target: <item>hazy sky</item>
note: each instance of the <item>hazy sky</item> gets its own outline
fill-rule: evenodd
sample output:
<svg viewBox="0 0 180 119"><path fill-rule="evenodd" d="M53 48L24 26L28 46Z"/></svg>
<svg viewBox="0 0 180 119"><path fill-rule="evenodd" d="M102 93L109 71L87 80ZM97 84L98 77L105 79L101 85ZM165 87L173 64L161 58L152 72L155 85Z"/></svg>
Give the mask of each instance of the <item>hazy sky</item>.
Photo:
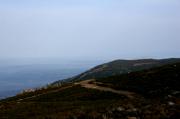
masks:
<svg viewBox="0 0 180 119"><path fill-rule="evenodd" d="M35 57L39 58L43 57L71 59L106 59L139 58L148 58L150 57L155 58L176 57L180 57L180 0L0 0L0 58L12 58Z"/></svg>

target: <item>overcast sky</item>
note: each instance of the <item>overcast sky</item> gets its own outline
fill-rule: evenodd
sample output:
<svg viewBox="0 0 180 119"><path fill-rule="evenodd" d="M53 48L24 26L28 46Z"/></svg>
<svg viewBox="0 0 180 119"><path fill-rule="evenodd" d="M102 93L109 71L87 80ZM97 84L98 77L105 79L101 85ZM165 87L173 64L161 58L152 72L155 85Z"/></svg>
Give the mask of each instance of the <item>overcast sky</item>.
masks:
<svg viewBox="0 0 180 119"><path fill-rule="evenodd" d="M0 0L0 58L24 58L28 57L37 58L41 58L45 57L52 58L75 59L87 60L88 59L101 59L105 60L110 59L137 58L157 58L180 57L180 0Z"/></svg>

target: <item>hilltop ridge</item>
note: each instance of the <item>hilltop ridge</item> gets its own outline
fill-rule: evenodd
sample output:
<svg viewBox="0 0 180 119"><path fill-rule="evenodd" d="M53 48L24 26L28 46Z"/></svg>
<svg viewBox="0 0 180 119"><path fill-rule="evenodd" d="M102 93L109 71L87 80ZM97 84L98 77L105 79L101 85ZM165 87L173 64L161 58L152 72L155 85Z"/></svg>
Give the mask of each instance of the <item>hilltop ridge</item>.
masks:
<svg viewBox="0 0 180 119"><path fill-rule="evenodd" d="M71 78L66 79L57 81L51 84L55 86L57 85L61 85L63 83L70 82L74 82L78 81L91 79L94 78L100 78L107 77L115 75L119 75L128 73L132 72L139 71L143 70L157 67L169 64L174 63L180 62L180 58L170 58L166 59L146 59L128 60L116 60L106 63L99 65L93 68L78 75Z"/></svg>

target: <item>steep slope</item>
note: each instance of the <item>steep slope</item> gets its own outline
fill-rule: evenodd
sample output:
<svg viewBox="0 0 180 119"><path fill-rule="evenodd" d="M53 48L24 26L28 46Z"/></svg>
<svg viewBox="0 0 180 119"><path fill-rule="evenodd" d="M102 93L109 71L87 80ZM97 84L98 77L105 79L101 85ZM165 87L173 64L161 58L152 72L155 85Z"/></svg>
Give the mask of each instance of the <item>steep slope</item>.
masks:
<svg viewBox="0 0 180 119"><path fill-rule="evenodd" d="M58 87L43 89L32 92L22 94L0 101L0 117L3 119L17 119L22 118L29 119L33 118L38 119L46 119L44 118L53 119L108 119L112 118L113 119L179 119L180 115L180 87L179 89L180 81L180 63L176 63L141 71L134 72L127 74L118 75L104 78L93 79L82 81L78 81L74 83L63 84L62 86Z"/></svg>
<svg viewBox="0 0 180 119"><path fill-rule="evenodd" d="M180 63L174 63L176 64L171 64L156 68L140 71L127 74L118 75L109 77L96 79L96 83L100 85L102 84L105 86L111 87L115 89L132 91L142 95L145 96L153 96L151 97L167 95L172 93L176 92L176 93L180 91ZM102 83L97 83L97 82L101 82Z"/></svg>
<svg viewBox="0 0 180 119"><path fill-rule="evenodd" d="M58 81L53 83L52 85L56 85L55 86L60 84L60 85L65 82L73 82L83 80L95 78L101 78L116 75L124 74L132 72L139 71L146 69L149 69L155 67L162 66L168 64L179 62L180 62L180 59L172 58L170 59L162 59L158 60L154 59L150 59L132 60L117 60L107 63L97 66L81 74L71 78L63 80Z"/></svg>

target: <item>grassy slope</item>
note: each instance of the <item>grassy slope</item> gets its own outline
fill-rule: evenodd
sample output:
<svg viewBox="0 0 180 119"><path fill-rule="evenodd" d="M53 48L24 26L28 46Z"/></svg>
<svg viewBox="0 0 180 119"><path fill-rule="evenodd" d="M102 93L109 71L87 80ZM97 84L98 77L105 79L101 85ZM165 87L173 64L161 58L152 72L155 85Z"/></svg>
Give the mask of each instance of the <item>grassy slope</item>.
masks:
<svg viewBox="0 0 180 119"><path fill-rule="evenodd" d="M173 64L147 70L137 72L133 72L128 74L121 75L98 79L95 81L101 82L105 84L108 84L108 86L116 89L120 89L127 90L142 94L142 95L147 96L153 96L158 95L156 96L163 95L169 93L171 92L169 91L180 91L180 86L179 88L180 82L180 63L175 63L177 64Z"/></svg>
<svg viewBox="0 0 180 119"><path fill-rule="evenodd" d="M113 88L129 90L137 93L137 98L133 99L133 100L110 92L106 92L95 90L83 88L78 85L74 86L73 84L67 84L60 87L44 89L29 93L22 94L15 97L9 98L0 102L0 118L5 119L44 119L83 119L102 119L106 117L116 119L127 119L127 117L138 117L144 119L178 119L180 116L180 100L178 94L174 95L174 91L179 91L179 83L180 65L178 62L177 64L169 65L158 68L127 74L100 79L97 79L98 82L103 82L105 86L109 86ZM169 105L168 102L173 102L173 105ZM26 98L31 97L33 98ZM154 93L151 92L154 91ZM151 98L148 97L151 96Z"/></svg>
<svg viewBox="0 0 180 119"><path fill-rule="evenodd" d="M116 104L118 100L122 101L126 98L119 95L108 92L103 92L95 90L87 89L83 88L79 86L73 86L73 87L65 89L61 91L56 92L42 95L37 97L34 97L30 99L26 99L22 101L16 101L20 98L12 99L10 100L12 101L4 101L1 105L0 117L7 117L11 119L28 118L30 119L35 118L43 118L47 117L56 118L56 117L63 118L69 118L74 115L78 116L78 115L82 116L87 114L92 115L89 113L97 112L100 110L101 112L105 112L106 107L112 106ZM98 113L93 115L98 116Z"/></svg>

